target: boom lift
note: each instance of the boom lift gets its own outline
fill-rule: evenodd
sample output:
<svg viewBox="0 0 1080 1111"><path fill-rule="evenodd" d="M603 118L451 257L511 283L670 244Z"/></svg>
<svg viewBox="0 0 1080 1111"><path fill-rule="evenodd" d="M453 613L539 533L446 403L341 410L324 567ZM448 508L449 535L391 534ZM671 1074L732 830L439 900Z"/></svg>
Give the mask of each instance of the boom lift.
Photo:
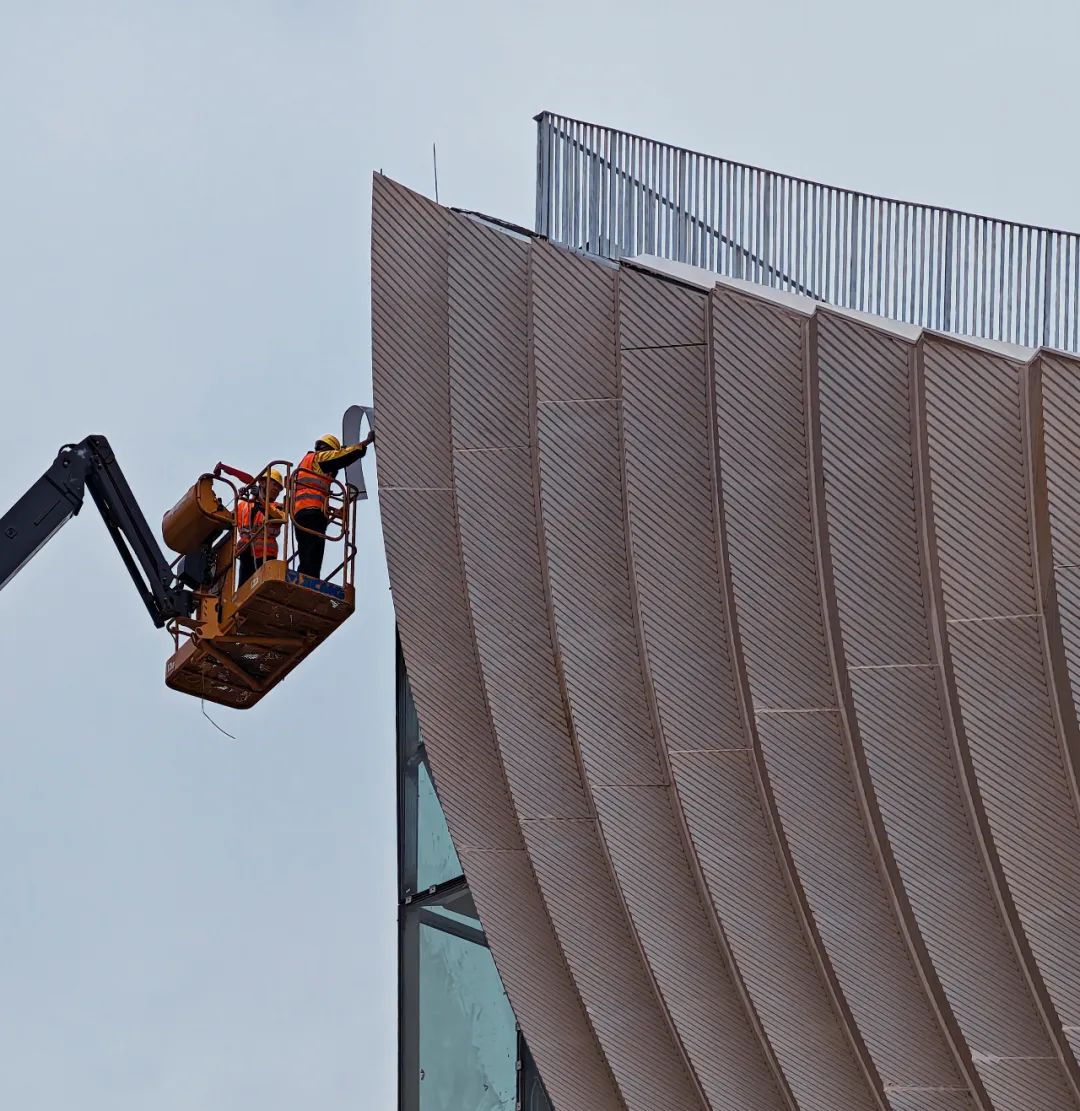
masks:
<svg viewBox="0 0 1080 1111"><path fill-rule="evenodd" d="M339 552L339 563L320 579L298 573L291 528L302 529L292 518L293 465L278 459L262 470L253 483L243 486L211 474L203 474L163 519L161 534L178 557L169 563L155 539L106 438L91 435L79 443L62 446L52 465L0 520L0 590L71 517L79 513L88 490L156 627L167 627L175 648L166 665L166 684L173 689L238 709L253 706L353 613L355 606L355 502L367 496L359 463L350 466L346 483L331 481L326 561ZM237 532L236 509L241 501L253 502L262 511L263 531L280 523L278 558L265 560L247 581L237 587L237 558L249 540ZM265 485L258 480L273 467L285 474L285 502L271 509ZM372 426L372 410L355 406L346 413L345 432L358 442L361 420Z"/></svg>

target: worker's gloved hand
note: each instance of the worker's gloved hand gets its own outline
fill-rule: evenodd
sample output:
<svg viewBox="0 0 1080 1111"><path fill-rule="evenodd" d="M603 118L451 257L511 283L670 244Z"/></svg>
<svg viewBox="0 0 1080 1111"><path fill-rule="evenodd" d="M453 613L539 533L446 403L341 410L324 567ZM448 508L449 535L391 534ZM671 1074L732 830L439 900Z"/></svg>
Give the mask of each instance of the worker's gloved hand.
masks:
<svg viewBox="0 0 1080 1111"><path fill-rule="evenodd" d="M221 476L223 464L219 461L215 466L213 470L213 476L216 478L220 478Z"/></svg>

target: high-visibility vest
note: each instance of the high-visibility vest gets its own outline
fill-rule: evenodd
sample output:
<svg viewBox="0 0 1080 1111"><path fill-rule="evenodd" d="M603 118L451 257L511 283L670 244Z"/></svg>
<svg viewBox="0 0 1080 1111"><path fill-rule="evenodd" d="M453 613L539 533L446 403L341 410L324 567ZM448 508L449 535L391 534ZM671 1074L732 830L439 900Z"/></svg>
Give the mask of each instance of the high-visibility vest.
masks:
<svg viewBox="0 0 1080 1111"><path fill-rule="evenodd" d="M310 450L303 458L297 468L294 480L293 509L294 513L304 509L317 509L326 515L328 510L331 482L330 476L313 469L316 452Z"/></svg>
<svg viewBox="0 0 1080 1111"><path fill-rule="evenodd" d="M257 560L276 559L278 555L278 543L277 539L281 525L272 521L264 529L265 515L252 501L242 500L237 504L236 521L239 544L239 551L250 544L253 557Z"/></svg>

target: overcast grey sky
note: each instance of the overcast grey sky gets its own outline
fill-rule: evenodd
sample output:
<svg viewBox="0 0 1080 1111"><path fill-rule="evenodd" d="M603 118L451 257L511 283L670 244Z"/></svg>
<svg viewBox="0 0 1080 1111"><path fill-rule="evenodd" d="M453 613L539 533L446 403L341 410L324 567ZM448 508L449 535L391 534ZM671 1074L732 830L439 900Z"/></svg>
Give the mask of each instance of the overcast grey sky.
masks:
<svg viewBox="0 0 1080 1111"><path fill-rule="evenodd" d="M372 168L429 192L431 141L438 141L442 200L531 223L535 112L544 107L827 182L1080 229L1075 58L1080 19L1073 4L799 2L450 4L213 0L0 3L0 433L11 501L47 466L59 444L95 431L109 435L152 522L219 457L254 470L271 456L297 456L352 403L369 399L368 222ZM222 1111L392 1107L396 1047L392 615L374 502L363 508L358 615L261 706L245 714L211 711L237 738L225 739L201 717L198 702L164 690L167 639L150 625L92 508L68 526L0 598L0 1106L29 1111Z"/></svg>

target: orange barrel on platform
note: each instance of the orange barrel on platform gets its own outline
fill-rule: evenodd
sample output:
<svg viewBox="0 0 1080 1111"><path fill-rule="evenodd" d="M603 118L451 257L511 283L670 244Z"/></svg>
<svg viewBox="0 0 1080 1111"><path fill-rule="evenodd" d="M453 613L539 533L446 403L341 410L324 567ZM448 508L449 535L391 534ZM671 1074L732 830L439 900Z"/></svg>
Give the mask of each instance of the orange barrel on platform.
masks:
<svg viewBox="0 0 1080 1111"><path fill-rule="evenodd" d="M166 546L179 554L186 554L197 550L224 528L220 517L227 512L213 489L213 476L204 473L162 519L162 533Z"/></svg>

